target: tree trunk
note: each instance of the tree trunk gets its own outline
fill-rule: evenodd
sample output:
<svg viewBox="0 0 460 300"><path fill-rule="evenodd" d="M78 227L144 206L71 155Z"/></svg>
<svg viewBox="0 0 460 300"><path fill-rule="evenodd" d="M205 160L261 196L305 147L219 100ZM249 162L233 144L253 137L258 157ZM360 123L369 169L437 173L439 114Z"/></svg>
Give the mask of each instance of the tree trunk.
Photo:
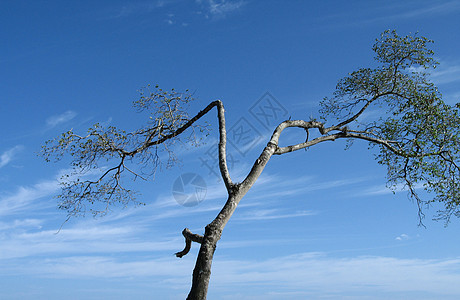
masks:
<svg viewBox="0 0 460 300"><path fill-rule="evenodd" d="M269 143L257 160L246 178L242 183L236 184L229 184L228 191L230 196L224 206L217 216L205 229L205 233L203 237L193 273L192 286L188 296L186 300L205 300L207 294L211 273L212 262L217 243L221 237L224 228L238 205L240 201L252 186L260 175L265 166L275 150L275 144Z"/></svg>
<svg viewBox="0 0 460 300"><path fill-rule="evenodd" d="M224 228L232 215L241 199L248 190L239 190L239 186L235 186L232 190L226 203L215 219L210 224L206 226L205 231L193 273L192 286L188 296L186 300L205 300L207 294L211 273L211 269L214 252L215 252L217 243L220 239Z"/></svg>
<svg viewBox="0 0 460 300"><path fill-rule="evenodd" d="M205 300L207 294L211 273L211 269L213 256L216 248L216 245L221 236L222 229L216 227L211 225L206 226L204 235L196 262L195 267L193 273L192 286L188 296L186 300Z"/></svg>

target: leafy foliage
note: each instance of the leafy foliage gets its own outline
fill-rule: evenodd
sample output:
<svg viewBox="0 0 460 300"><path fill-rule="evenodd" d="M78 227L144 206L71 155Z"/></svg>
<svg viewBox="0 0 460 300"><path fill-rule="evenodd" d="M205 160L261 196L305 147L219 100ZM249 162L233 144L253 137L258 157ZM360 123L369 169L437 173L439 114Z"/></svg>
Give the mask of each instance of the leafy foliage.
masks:
<svg viewBox="0 0 460 300"><path fill-rule="evenodd" d="M381 64L376 68L359 69L340 81L332 98L326 98L321 102L323 116L331 116L348 124L358 126L355 132L369 138L370 143L374 145L376 140L386 141L388 145L380 144L380 151L377 157L379 163L387 166L389 185L395 187L402 184L409 190L410 196L418 202L420 216L423 217L422 206L438 202L443 204L444 208L440 210L437 218L444 219L448 222L452 214L460 216L460 171L459 164L460 128L459 104L453 107L444 103L436 86L430 82L428 70L436 67L437 63L433 58L433 51L427 48L431 41L423 37L411 36L402 37L397 35L396 31L385 31L374 45L375 60ZM366 117L364 122L357 119L367 109L381 116L376 120L370 121ZM422 185L428 193L435 195L431 200L422 200L416 190Z"/></svg>
<svg viewBox="0 0 460 300"><path fill-rule="evenodd" d="M131 202L135 202L135 193L123 184L123 176L126 172L135 178L141 178L145 180L154 175L156 170L164 164L167 168L172 166L178 161L173 151L174 143L182 142L198 143L193 132L182 141L177 133L190 119L187 113L188 103L193 100L192 96L188 91L180 93L173 90L165 91L156 86L154 92L150 91L150 85L140 90L140 99L132 103L138 112L148 112L148 120L145 126L133 132L127 132L112 126L105 127L98 123L91 127L84 136L76 134L73 130L63 133L60 137L46 142L42 149L42 155L48 162L53 158L58 161L66 154L72 157L73 172L62 177L62 192L58 197L60 201L59 208L66 210L70 216L83 214L87 211L86 204L92 204L91 212L95 215L104 214L109 210L110 205L118 203L125 205ZM206 130L205 126L192 125L193 129ZM82 180L86 173L86 177L96 177L96 180ZM166 156L166 163L161 160ZM107 165L114 165L108 169Z"/></svg>
<svg viewBox="0 0 460 300"><path fill-rule="evenodd" d="M279 155L309 147L322 142L344 138L350 140L363 139L378 148L377 162L387 167L388 185L394 188L401 185L408 189L410 197L419 205L420 221L423 217L422 208L436 203L442 207L436 218L448 221L452 215L460 216L460 169L459 165L460 151L460 104L451 106L444 103L438 89L429 79L429 71L438 65L433 57L434 53L429 47L433 42L417 35L400 36L394 31L385 31L373 46L377 66L373 68L363 68L353 72L339 81L333 96L322 101L320 112L323 120L336 120L336 125L326 127L325 123L314 120L286 120L276 128L271 140L264 151L264 165L272 153ZM140 91L140 98L133 104L137 110L148 114L146 125L133 132L126 132L113 126L103 127L99 123L90 128L85 136L76 135L72 130L53 140L47 142L42 153L47 161L52 157L59 159L65 154L71 154L74 172L64 179L60 207L68 211L70 216L85 213L85 203L102 203L102 209L93 210L94 214L105 213L112 203L126 204L135 200L133 192L122 184L122 175L126 173L144 179L154 175L157 168L163 164L162 155L166 154L166 167L171 167L178 161L172 149L174 144L181 141L180 136L187 142L197 144L193 130L206 130L208 125L198 126L195 122L217 105L220 135L219 165L228 189L233 188L225 162L225 121L223 115L224 110L221 101L214 101L193 117L188 116L188 104L193 99L190 93L179 93L174 90L165 91L156 86L153 93L148 86ZM307 133L307 140L303 143L280 148L276 142L282 130L289 127L303 128ZM74 175L97 170L99 174L96 180L82 180ZM309 141L309 129L319 129L320 136ZM257 177L259 173L251 171L249 177ZM421 197L419 191L423 187L427 193ZM190 135L185 135L184 131L189 128Z"/></svg>

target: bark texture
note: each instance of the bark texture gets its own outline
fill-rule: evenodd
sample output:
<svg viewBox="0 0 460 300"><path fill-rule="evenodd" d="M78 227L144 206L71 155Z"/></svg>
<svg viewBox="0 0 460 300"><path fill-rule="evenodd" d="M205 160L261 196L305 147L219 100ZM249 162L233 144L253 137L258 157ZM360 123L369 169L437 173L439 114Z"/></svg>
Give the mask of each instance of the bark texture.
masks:
<svg viewBox="0 0 460 300"><path fill-rule="evenodd" d="M288 120L283 122L275 129L271 138L267 145L254 163L246 178L241 183L235 184L232 182L228 171L226 159L226 135L224 111L223 104L219 101L215 101L214 104L218 110L219 128L220 135L219 148L219 168L228 193L228 198L223 208L212 222L205 227L205 232L202 238L198 238L186 229L183 232L186 242L186 248L182 251L175 254L180 258L189 252L192 241L196 242L201 244L192 277L192 286L187 298L189 300L202 300L206 299L210 280L213 256L217 246L217 243L220 239L224 228L241 200L254 184L260 175L270 159L274 154L279 155L305 148L324 141L332 141L338 138L342 138L347 136L346 132L338 128L324 128L323 123L314 121L309 122L301 120ZM280 136L283 130L290 127L296 127L305 129L307 133L307 140L302 143L285 147L279 147L278 144ZM322 136L310 141L308 139L308 130L313 129L318 129ZM328 132L334 130L339 132L329 135Z"/></svg>

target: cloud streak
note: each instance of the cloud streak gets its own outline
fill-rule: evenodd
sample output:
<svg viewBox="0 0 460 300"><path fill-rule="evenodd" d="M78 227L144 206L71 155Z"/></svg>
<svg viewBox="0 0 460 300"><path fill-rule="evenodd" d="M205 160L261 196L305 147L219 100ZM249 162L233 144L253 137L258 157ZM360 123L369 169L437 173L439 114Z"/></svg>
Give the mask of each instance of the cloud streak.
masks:
<svg viewBox="0 0 460 300"><path fill-rule="evenodd" d="M338 187L350 186L367 180L366 178L351 178L317 182L312 176L306 176L290 179L283 177L274 176L266 178L262 185L256 185L254 188L255 191L248 195L251 199L265 199L268 192L271 198L280 198L290 196L303 195L310 192L324 190L335 189Z"/></svg>
<svg viewBox="0 0 460 300"><path fill-rule="evenodd" d="M406 12L399 14L394 15L393 18L419 18L429 16L449 14L453 13L460 10L460 3L457 1L448 1L440 4L436 4L426 7L424 7Z"/></svg>
<svg viewBox="0 0 460 300"><path fill-rule="evenodd" d="M213 280L220 288L224 289L228 286L243 285L259 288L263 293L267 293L267 289L279 293L278 298L285 293L292 291L302 292L306 296L314 298L321 296L325 298L330 297L334 298L355 297L363 292L375 296L380 295L381 299L405 299L412 298L419 293L428 293L439 296L433 298L442 298L441 295L456 295L460 294L460 287L454 283L460 279L459 269L460 265L460 258L446 259L400 259L391 257L367 256L344 258L330 257L323 253L299 253L299 254L256 261L216 261ZM273 294L268 299L278 299Z"/></svg>
<svg viewBox="0 0 460 300"><path fill-rule="evenodd" d="M69 110L61 114L49 117L46 121L47 126L51 128L55 127L59 125L67 122L73 119L77 114L74 112L70 110Z"/></svg>
<svg viewBox="0 0 460 300"><path fill-rule="evenodd" d="M347 26L358 26L368 24L383 23L387 23L389 20L394 21L415 19L428 18L433 18L456 13L460 10L460 3L457 1L441 1L437 3L431 2L425 2L429 5L419 5L419 8L414 9L413 3L407 1L391 5L387 3L374 5L363 11L357 11L353 22L340 23L340 27ZM330 15L323 18L325 20L335 19L336 21L333 26L339 26L336 20L347 17L348 21L348 15L342 14L336 14L334 15Z"/></svg>
<svg viewBox="0 0 460 300"><path fill-rule="evenodd" d="M44 220L27 218L0 223L0 259L2 263L1 275L24 275L41 278L48 277L79 279L90 278L134 279L149 280L158 284L169 282L170 289L187 290L195 257L191 255L180 261L171 254L183 248L183 240L179 233L167 234L162 226L159 236L149 228L153 220L199 213L220 209L220 204L210 201L192 209L185 209L175 204L173 199L164 197L152 205L142 209L142 213L124 214L115 223L110 218L99 221L83 220L69 228L64 228L57 236L55 230L43 229ZM380 256L334 257L325 253L306 252L294 255L265 258L231 260L221 257L214 262L211 295L214 290L231 299L242 298L235 290L241 291L249 299L289 299L329 297L355 297L366 293L392 299L414 298L419 293L428 293L442 299L460 293L460 288L456 284L460 279L460 258L430 259L405 259ZM5 203L18 203L18 207L10 207L10 212L16 213L25 209L34 210L29 204L42 195L48 195L57 188L56 182L51 180L27 188L23 187L12 196L0 198L0 213ZM242 220L266 220L310 215L314 213L310 211L285 212L279 209L242 210L238 217ZM325 189L338 184L348 184L357 180L326 182L316 185L314 189ZM280 180L275 176L263 176L259 185L264 188ZM312 178L306 177L292 181L291 187L311 183ZM221 198L225 191L216 187L208 200ZM222 244L223 248L244 247L244 242L237 242L237 246ZM271 244L268 240L256 240L249 243ZM409 236L402 234L395 239L401 241L407 240ZM330 289L330 283L334 281L334 290ZM144 235L150 231L150 238ZM154 211L158 216L150 215Z"/></svg>
<svg viewBox="0 0 460 300"><path fill-rule="evenodd" d="M257 221L268 220L288 218L301 217L316 215L318 212L308 210L292 212L293 213L284 213L279 209L262 209L257 207L254 209L249 210L251 211L246 211L235 217L235 221Z"/></svg>
<svg viewBox="0 0 460 300"><path fill-rule="evenodd" d="M22 145L18 145L4 152L0 155L0 168L4 167L5 166L12 161L17 154L24 148Z"/></svg>
<svg viewBox="0 0 460 300"><path fill-rule="evenodd" d="M156 10L167 6L175 2L178 2L178 0L158 0L156 1L146 1L126 2L121 5L116 4L107 6L106 8L98 12L97 15L100 18L104 20L111 20L122 19L137 16L153 13Z"/></svg>
<svg viewBox="0 0 460 300"><path fill-rule="evenodd" d="M231 260L222 258L213 262L213 275L210 296L214 291L231 299L274 299L325 298L355 298L361 295L373 295L372 299L412 299L421 294L428 294L435 299L445 299L460 294L460 287L457 283L460 279L460 258L434 259L404 259L381 256L361 256L345 258L330 256L324 253L305 252L287 256L275 257L268 259L242 260ZM95 256L87 255L50 258L43 260L38 259L24 265L18 265L14 271L8 266L0 272L11 274L33 274L37 276L45 276L72 278L112 278L147 279L158 278L157 284L164 282L182 282L181 290L186 287L193 264L193 259L179 260L173 257L151 258L132 260L115 256ZM171 290L176 289L177 285L171 285Z"/></svg>
<svg viewBox="0 0 460 300"><path fill-rule="evenodd" d="M204 5L208 13L214 17L224 17L228 14L232 13L242 8L246 3L245 1L241 1L219 0L196 0L197 3L200 4Z"/></svg>
<svg viewBox="0 0 460 300"><path fill-rule="evenodd" d="M440 65L436 69L431 72L431 77L433 81L437 84L446 84L460 81L460 65L451 62L447 62L441 61Z"/></svg>
<svg viewBox="0 0 460 300"><path fill-rule="evenodd" d="M47 181L43 181L32 186L23 186L19 187L15 193L10 195L4 196L0 198L0 216L5 216L12 215L28 210L32 211L36 207L45 204L43 203L36 203L38 199L48 196L50 196L54 193L59 189L59 185L57 180L49 180Z"/></svg>

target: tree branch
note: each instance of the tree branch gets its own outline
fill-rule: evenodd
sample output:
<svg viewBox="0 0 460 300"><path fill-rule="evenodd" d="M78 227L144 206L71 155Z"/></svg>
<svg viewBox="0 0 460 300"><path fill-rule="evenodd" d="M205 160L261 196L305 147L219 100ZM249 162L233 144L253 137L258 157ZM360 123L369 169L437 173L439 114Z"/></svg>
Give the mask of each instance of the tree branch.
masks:
<svg viewBox="0 0 460 300"><path fill-rule="evenodd" d="M325 129L325 133L329 132L333 130L336 130L352 122L358 118L367 108L370 104L378 98L377 95L370 100L367 100L367 103L362 107L360 111L359 111L354 115L346 120L342 122L337 125L329 127L330 128Z"/></svg>
<svg viewBox="0 0 460 300"><path fill-rule="evenodd" d="M133 156L138 153L152 146L161 144L168 140L173 138L179 135L192 125L194 123L210 111L213 107L217 107L218 112L219 130L220 135L219 140L219 168L223 179L225 184L228 191L230 191L233 184L228 170L226 158L226 134L224 106L220 100L216 100L207 105L204 109L175 131L167 135L162 136L158 139L154 141L151 141L152 136L151 134L144 144L138 148L125 154L129 156Z"/></svg>
<svg viewBox="0 0 460 300"><path fill-rule="evenodd" d="M219 125L219 131L220 135L219 146L218 153L219 151L219 168L224 182L228 192L230 192L233 184L232 183L228 169L226 157L226 143L227 139L226 137L225 114L224 116L225 111L222 103L219 99L217 102L218 115Z"/></svg>
<svg viewBox="0 0 460 300"><path fill-rule="evenodd" d="M274 131L270 140L265 148L253 165L252 169L246 177L241 184L242 188L248 189L252 186L263 170L266 164L270 158L273 154L283 154L279 152L285 148L279 148L278 144L281 133L283 130L289 127L296 127L303 128L307 130L311 128L317 128L321 134L324 134L324 127L323 123L314 120L310 121L298 120L286 120L278 125ZM300 148L285 152L290 152L296 150L307 147L305 146ZM306 142L301 144L309 144L314 141Z"/></svg>
<svg viewBox="0 0 460 300"><path fill-rule="evenodd" d="M197 234L193 234L188 228L185 228L182 232L183 237L184 235L186 246L185 244L185 248L182 251L175 253L176 257L182 258L184 256L190 251L191 247L192 241L201 244L203 239L203 236Z"/></svg>

